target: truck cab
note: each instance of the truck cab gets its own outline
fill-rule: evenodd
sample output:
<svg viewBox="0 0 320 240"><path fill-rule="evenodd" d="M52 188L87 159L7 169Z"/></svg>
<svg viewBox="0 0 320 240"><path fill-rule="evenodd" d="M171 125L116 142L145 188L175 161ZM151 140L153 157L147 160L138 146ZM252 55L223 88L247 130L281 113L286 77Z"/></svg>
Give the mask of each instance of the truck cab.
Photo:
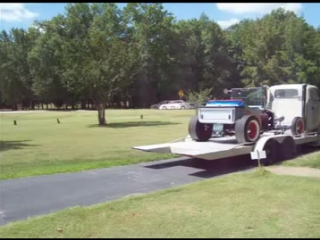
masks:
<svg viewBox="0 0 320 240"><path fill-rule="evenodd" d="M268 89L267 100L267 107L279 118L283 119L281 124L285 126L290 126L292 122L295 117L300 117L305 119L305 131L310 132L320 131L320 97L319 90L316 86L312 85L302 84L285 84L283 85L277 85L273 86Z"/></svg>

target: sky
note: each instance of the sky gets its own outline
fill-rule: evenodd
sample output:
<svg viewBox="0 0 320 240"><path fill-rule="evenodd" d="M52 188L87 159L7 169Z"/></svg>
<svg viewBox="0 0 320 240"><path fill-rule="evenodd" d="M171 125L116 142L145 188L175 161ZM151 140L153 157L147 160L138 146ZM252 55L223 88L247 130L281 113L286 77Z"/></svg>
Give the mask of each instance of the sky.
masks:
<svg viewBox="0 0 320 240"><path fill-rule="evenodd" d="M185 19L199 18L202 13L204 13L211 19L217 22L222 28L226 28L231 25L236 23L245 18L259 18L275 9L281 7L287 10L294 11L299 16L303 16L308 23L316 27L320 27L320 3L164 3L163 5L165 9L174 14L178 20ZM65 10L65 3L0 3L0 30L9 30L13 27L26 29L31 26L34 20L48 20L59 14L64 14ZM119 3L119 7L124 7L126 3Z"/></svg>

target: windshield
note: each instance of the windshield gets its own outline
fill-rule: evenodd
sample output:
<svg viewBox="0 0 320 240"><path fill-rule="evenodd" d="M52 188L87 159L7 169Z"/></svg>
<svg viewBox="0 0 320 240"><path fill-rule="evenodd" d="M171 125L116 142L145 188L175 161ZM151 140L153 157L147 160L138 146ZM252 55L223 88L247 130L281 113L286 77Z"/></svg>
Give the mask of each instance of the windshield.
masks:
<svg viewBox="0 0 320 240"><path fill-rule="evenodd" d="M264 92L262 87L258 87L260 88L235 88L231 90L231 98L234 99L240 99L244 101L247 106L263 106L264 104Z"/></svg>

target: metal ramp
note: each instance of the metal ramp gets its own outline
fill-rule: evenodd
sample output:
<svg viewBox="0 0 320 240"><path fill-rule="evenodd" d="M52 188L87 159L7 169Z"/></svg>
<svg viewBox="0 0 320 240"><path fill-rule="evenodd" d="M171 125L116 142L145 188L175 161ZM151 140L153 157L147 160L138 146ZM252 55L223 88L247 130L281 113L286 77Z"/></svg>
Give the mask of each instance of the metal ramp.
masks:
<svg viewBox="0 0 320 240"><path fill-rule="evenodd" d="M252 145L239 145L236 141L234 137L213 138L206 142L196 142L191 140L187 137L184 141L178 142L174 142L168 143L133 147L133 149L149 152L166 153L170 153L195 158L199 158L207 160L214 160L224 158L227 156L230 157L249 154L252 150L254 146Z"/></svg>

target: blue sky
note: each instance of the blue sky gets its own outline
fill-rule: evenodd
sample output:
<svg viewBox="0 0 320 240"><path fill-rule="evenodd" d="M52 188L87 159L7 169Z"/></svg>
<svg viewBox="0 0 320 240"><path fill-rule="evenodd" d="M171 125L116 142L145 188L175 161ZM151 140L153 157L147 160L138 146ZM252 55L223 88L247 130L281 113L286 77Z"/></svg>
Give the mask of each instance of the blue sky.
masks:
<svg viewBox="0 0 320 240"><path fill-rule="evenodd" d="M183 19L187 19L198 18L203 12L215 21L219 23L221 27L225 28L239 21L244 18L256 18L264 15L279 7L296 12L300 17L302 14L308 23L316 27L320 27L320 3L164 3L163 5L165 9L174 14L178 20ZM34 20L43 20L50 19L60 13L63 14L65 5L64 3L0 3L0 30L8 30L13 27L24 28L31 26ZM122 3L118 6L123 7L126 3Z"/></svg>

